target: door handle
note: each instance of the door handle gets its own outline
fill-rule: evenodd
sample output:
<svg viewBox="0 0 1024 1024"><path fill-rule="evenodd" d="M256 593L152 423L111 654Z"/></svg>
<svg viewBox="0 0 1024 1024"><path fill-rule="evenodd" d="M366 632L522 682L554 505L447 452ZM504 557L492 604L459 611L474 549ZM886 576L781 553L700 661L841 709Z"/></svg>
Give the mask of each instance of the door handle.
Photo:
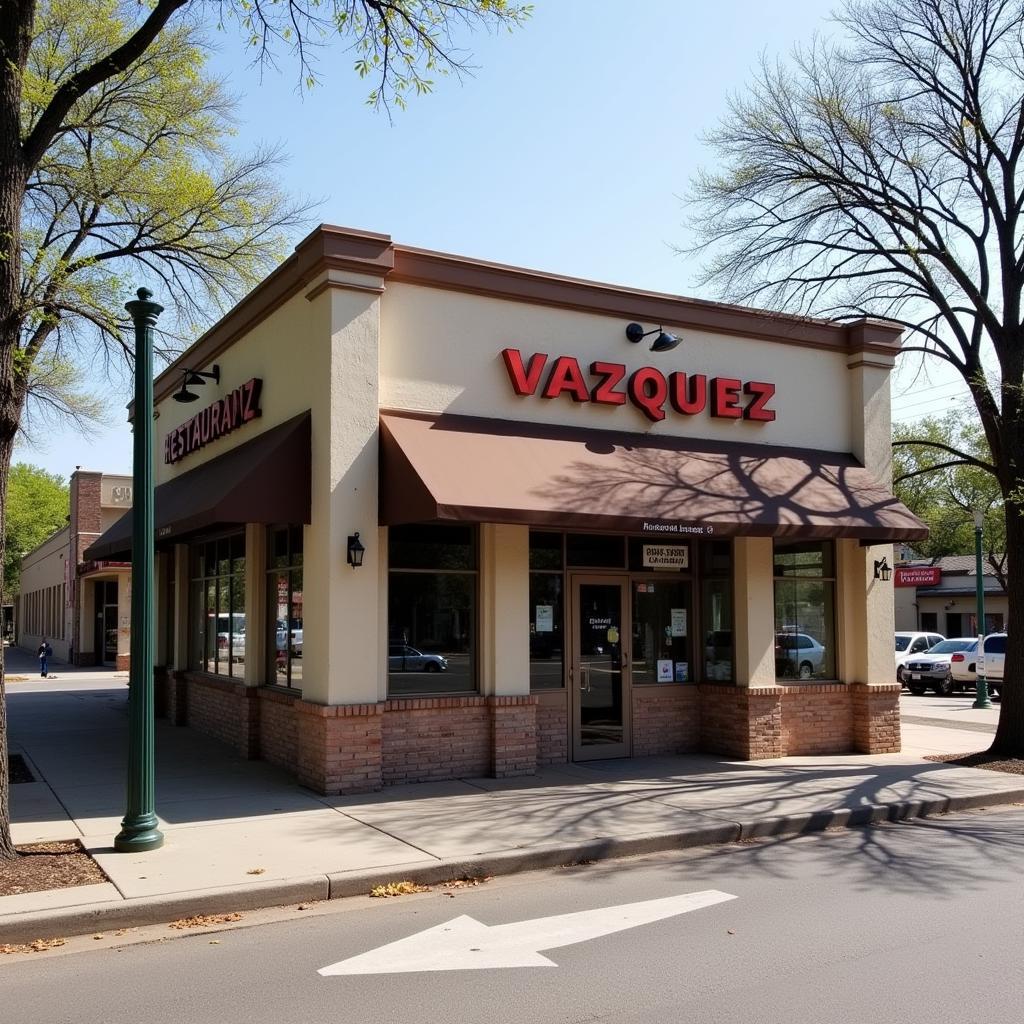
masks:
<svg viewBox="0 0 1024 1024"><path fill-rule="evenodd" d="M580 692L591 692L589 667L580 665L579 669L580 683Z"/></svg>

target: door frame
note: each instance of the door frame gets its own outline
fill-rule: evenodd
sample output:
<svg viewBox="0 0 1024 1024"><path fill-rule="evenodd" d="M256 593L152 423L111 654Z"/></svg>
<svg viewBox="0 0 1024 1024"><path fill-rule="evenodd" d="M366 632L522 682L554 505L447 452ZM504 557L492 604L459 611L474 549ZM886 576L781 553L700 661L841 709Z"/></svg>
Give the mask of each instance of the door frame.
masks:
<svg viewBox="0 0 1024 1024"><path fill-rule="evenodd" d="M626 572L621 573L574 571L567 574L569 595L567 604L568 618L568 641L565 647L568 658L569 714L569 737L572 762L632 756L632 698L630 645L632 640L630 575ZM620 674L622 694L623 740L621 744L583 746L581 742L580 636L579 627L581 621L580 598L580 585L617 585L620 589Z"/></svg>

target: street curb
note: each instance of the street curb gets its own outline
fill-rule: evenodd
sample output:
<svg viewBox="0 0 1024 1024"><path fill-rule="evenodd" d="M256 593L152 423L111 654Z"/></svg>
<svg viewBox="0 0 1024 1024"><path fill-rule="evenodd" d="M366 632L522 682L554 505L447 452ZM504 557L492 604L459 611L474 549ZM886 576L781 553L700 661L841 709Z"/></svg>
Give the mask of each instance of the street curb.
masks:
<svg viewBox="0 0 1024 1024"><path fill-rule="evenodd" d="M1024 802L1024 786L1014 791L958 796L942 795L799 814L730 821L671 832L625 837L606 837L461 858L410 863L375 869L335 872L296 879L203 890L186 893L8 915L0 917L0 943L23 943L46 937L65 937L115 929L165 923L189 916L261 909L289 904L367 895L372 887L401 879L429 886L455 878L503 875L683 849L725 845L743 840L808 834L836 828L856 828L883 822L898 822L957 811Z"/></svg>

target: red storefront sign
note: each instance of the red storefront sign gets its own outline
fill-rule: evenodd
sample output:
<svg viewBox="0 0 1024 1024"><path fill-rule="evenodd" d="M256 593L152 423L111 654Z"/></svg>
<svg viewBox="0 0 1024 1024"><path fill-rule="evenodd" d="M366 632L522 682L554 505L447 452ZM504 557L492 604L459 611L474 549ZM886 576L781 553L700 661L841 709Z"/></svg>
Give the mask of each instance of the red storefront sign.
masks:
<svg viewBox="0 0 1024 1024"><path fill-rule="evenodd" d="M897 567L894 571L894 587L921 587L934 586L941 582L942 572L941 567Z"/></svg>
<svg viewBox="0 0 1024 1024"><path fill-rule="evenodd" d="M526 397L539 393L543 399L555 399L565 395L577 403L590 402L607 405L632 404L653 422L664 420L668 409L685 416L706 412L713 417L761 422L774 422L777 413L767 405L775 393L775 384L764 382L672 372L666 375L655 367L643 367L628 375L624 364L594 360L585 371L574 357L559 356L548 365L547 353L534 353L525 360L519 349L507 348L501 352L515 394Z"/></svg>
<svg viewBox="0 0 1024 1024"><path fill-rule="evenodd" d="M164 462L172 464L213 441L230 433L240 426L261 416L261 404L262 378L253 378L193 416L183 424L169 432L164 439Z"/></svg>

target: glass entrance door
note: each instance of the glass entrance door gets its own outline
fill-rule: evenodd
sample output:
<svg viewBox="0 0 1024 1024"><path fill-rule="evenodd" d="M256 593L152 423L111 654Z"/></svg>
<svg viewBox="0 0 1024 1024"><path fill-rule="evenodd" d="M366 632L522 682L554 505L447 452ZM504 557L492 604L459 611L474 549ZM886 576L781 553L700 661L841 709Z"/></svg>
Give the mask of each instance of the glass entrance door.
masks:
<svg viewBox="0 0 1024 1024"><path fill-rule="evenodd" d="M629 701L627 640L629 636L626 600L628 581L614 577L579 577L573 577L573 619L570 679L573 707L573 759L578 760L629 756Z"/></svg>

